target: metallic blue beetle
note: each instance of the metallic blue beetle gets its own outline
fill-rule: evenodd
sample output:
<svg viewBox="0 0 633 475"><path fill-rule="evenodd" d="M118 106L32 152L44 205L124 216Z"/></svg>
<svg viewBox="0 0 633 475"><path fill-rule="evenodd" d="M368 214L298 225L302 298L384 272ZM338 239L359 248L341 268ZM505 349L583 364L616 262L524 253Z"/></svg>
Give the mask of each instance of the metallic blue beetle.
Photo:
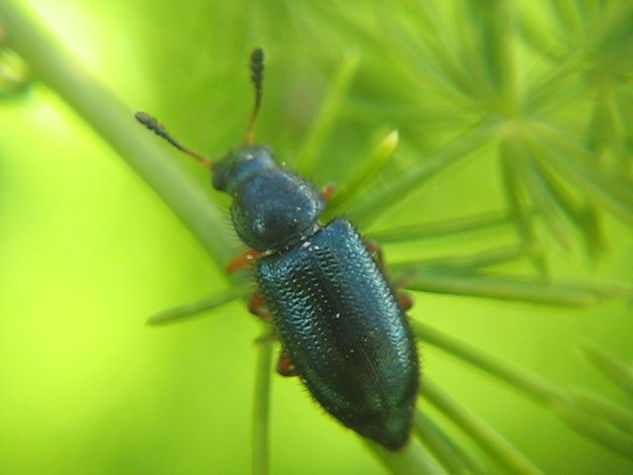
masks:
<svg viewBox="0 0 633 475"><path fill-rule="evenodd" d="M324 198L310 182L278 164L267 147L252 144L253 124L260 106L263 71L263 51L257 48L251 56L251 70L257 96L244 144L214 163L177 143L155 119L144 113L137 113L138 120L181 150L193 156L213 170L213 187L232 195L231 216L238 235L247 246L262 253L256 264L258 286L278 333L284 353L314 398L332 415L348 427L392 450L403 448L409 436L418 389L419 369L416 345L405 314L379 265L375 262L358 232L348 220L336 219L323 226L318 220L325 207Z"/></svg>

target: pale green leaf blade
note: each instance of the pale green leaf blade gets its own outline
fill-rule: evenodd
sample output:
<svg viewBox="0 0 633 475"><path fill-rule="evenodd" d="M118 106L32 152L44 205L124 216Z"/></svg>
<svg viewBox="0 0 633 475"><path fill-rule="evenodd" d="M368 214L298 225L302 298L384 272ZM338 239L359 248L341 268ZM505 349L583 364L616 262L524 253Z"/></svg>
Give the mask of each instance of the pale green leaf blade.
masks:
<svg viewBox="0 0 633 475"><path fill-rule="evenodd" d="M448 417L489 455L509 472L519 474L541 474L540 470L508 441L497 432L465 408L461 406L433 383L427 377L421 387L420 395L432 404L439 410Z"/></svg>
<svg viewBox="0 0 633 475"><path fill-rule="evenodd" d="M156 326L180 322L192 318L201 316L205 312L219 307L234 300L246 297L254 291L248 286L241 287L236 285L227 289L219 291L203 299L193 302L164 310L153 315L146 321L147 325Z"/></svg>
<svg viewBox="0 0 633 475"><path fill-rule="evenodd" d="M454 474L484 474L485 470L476 459L466 452L464 448L457 444L456 440L450 436L444 431L424 413L419 408L416 412L414 423L414 431L416 435L422 442L426 446L433 452L435 456L449 473Z"/></svg>
<svg viewBox="0 0 633 475"><path fill-rule="evenodd" d="M429 456L419 442L413 437L404 448L396 452L388 450L382 446L364 437L363 442L392 474L397 475L438 475L446 473L437 463L434 459Z"/></svg>
<svg viewBox="0 0 633 475"><path fill-rule="evenodd" d="M270 394L271 378L272 346L272 342L267 336L270 331L267 324L263 331L262 337L259 338L257 345L258 345L253 409L252 471L253 475L267 475L269 472L269 456L270 452L269 445Z"/></svg>
<svg viewBox="0 0 633 475"><path fill-rule="evenodd" d="M611 353L603 349L597 345L588 341L584 341L580 343L580 348L589 360L608 377L631 395L633 395L633 365L622 360Z"/></svg>

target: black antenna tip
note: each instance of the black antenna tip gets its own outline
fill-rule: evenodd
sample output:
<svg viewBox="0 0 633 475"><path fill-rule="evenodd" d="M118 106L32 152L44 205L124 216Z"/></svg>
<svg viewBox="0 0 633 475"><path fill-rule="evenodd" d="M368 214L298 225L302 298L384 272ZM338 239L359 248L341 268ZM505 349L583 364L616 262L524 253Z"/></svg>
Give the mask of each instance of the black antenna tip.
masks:
<svg viewBox="0 0 633 475"><path fill-rule="evenodd" d="M251 56L251 63L255 65L256 64L262 64L264 60L264 53L262 48L261 47L257 47L252 51Z"/></svg>
<svg viewBox="0 0 633 475"><path fill-rule="evenodd" d="M264 53L262 48L258 47L251 52L250 65L251 78L255 91L255 101L248 125L245 140L246 143L252 143L254 132L254 123L260 107L262 95L262 86L264 71Z"/></svg>
<svg viewBox="0 0 633 475"><path fill-rule="evenodd" d="M258 47L251 53L250 67L251 73L251 79L257 90L261 89L261 84L263 79L264 63L264 54L263 49Z"/></svg>
<svg viewBox="0 0 633 475"><path fill-rule="evenodd" d="M156 120L153 117L146 113L141 111L137 111L139 112L136 112L134 116L135 116L136 120L145 125L149 125L151 123Z"/></svg>
<svg viewBox="0 0 633 475"><path fill-rule="evenodd" d="M173 142L171 138L163 125L159 123L157 119L149 114L140 111L135 113L135 117L137 121L144 125L144 126L158 135L167 139Z"/></svg>

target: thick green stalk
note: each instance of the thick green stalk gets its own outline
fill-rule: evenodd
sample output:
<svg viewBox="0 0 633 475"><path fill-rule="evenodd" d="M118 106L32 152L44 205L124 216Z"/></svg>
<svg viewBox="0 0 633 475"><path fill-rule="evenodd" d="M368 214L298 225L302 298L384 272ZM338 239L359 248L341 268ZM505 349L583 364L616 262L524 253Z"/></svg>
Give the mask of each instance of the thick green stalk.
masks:
<svg viewBox="0 0 633 475"><path fill-rule="evenodd" d="M269 328L264 328L264 332L258 343L258 352L255 385L253 422L252 469L253 475L265 475L269 473L269 425L270 403L271 370L272 354L272 341L267 336L269 332Z"/></svg>
<svg viewBox="0 0 633 475"><path fill-rule="evenodd" d="M223 228L225 220L210 198L209 194L188 175L171 152L151 134L136 124L133 119L133 112L102 86L77 62L35 18L33 14L24 10L12 1L0 0L0 24L5 31L6 42L29 66L35 76L44 82L61 97L145 180L192 232L218 264L224 264L235 251L234 246L229 237L217 230Z"/></svg>

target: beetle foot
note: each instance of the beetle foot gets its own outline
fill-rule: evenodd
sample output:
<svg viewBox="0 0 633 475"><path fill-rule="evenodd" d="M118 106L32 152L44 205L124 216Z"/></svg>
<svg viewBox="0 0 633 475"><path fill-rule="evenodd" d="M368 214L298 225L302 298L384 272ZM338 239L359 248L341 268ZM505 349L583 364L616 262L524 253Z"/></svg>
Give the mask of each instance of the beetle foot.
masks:
<svg viewBox="0 0 633 475"><path fill-rule="evenodd" d="M397 295L397 299L398 303L402 310L407 311L411 309L415 303L413 295L407 292L402 291L398 291L396 295Z"/></svg>
<svg viewBox="0 0 633 475"><path fill-rule="evenodd" d="M298 374L294 365L291 359L285 350L282 350L279 356L276 369L279 375L286 377L298 376Z"/></svg>
<svg viewBox="0 0 633 475"><path fill-rule="evenodd" d="M336 194L338 190L338 189L337 185L333 184L326 184L328 185L324 186L321 192L322 197L326 204L330 202Z"/></svg>
<svg viewBox="0 0 633 475"><path fill-rule="evenodd" d="M261 319L267 322L271 322L272 320L271 316L266 306L266 303L261 293L256 292L249 298L248 303L248 308L249 312Z"/></svg>

